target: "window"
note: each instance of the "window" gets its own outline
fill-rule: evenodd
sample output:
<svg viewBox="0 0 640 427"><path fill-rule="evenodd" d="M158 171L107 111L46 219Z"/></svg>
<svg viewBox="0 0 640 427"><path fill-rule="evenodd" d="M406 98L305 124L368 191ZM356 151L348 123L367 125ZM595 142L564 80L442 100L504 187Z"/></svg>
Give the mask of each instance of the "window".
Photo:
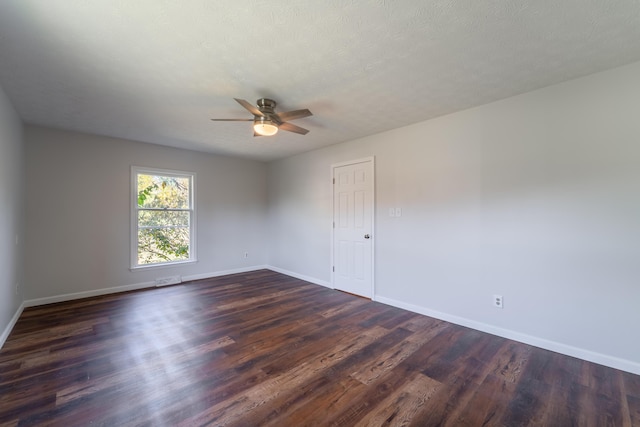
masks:
<svg viewBox="0 0 640 427"><path fill-rule="evenodd" d="M195 242L194 181L195 173L132 167L132 246L131 255L133 268L195 261Z"/></svg>

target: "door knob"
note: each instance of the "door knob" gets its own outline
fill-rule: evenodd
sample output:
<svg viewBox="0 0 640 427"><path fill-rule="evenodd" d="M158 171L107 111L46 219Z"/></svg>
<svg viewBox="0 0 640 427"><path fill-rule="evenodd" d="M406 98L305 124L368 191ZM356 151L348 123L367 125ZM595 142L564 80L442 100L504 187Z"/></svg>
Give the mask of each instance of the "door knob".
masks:
<svg viewBox="0 0 640 427"><path fill-rule="evenodd" d="M370 235L369 234L365 234L364 237L366 239L370 239Z"/></svg>

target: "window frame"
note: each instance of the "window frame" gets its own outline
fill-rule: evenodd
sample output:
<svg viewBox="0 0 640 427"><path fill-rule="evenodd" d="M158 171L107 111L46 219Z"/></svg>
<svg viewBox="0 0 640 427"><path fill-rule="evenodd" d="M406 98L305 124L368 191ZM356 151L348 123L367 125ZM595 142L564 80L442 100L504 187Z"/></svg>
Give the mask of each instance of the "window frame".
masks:
<svg viewBox="0 0 640 427"><path fill-rule="evenodd" d="M196 210L195 189L196 173L192 172L148 167L135 166L131 166L130 185L130 270L136 270L166 267L193 263L197 262L196 249ZM181 260L152 263L153 264L138 264L138 233L139 229L138 218L138 213L140 209L138 206L138 174L161 176L185 178L189 178L189 203L190 205L188 209L165 209L168 211L185 211L189 212L189 258Z"/></svg>

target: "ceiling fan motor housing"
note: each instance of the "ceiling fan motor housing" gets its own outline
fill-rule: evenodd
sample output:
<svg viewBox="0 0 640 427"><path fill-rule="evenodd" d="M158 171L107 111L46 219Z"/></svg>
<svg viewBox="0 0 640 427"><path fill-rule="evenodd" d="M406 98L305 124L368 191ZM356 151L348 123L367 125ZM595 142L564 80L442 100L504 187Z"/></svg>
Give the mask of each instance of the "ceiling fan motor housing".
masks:
<svg viewBox="0 0 640 427"><path fill-rule="evenodd" d="M256 103L259 110L266 115L272 116L271 115L275 114L276 101L270 99L264 98L260 98L262 99L258 99ZM256 120L260 117L256 116Z"/></svg>

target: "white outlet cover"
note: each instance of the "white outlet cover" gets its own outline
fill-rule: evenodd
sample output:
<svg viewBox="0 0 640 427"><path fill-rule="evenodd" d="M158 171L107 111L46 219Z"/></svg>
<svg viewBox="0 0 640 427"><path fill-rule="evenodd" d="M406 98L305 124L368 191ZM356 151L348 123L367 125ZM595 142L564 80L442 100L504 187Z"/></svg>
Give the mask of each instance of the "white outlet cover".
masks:
<svg viewBox="0 0 640 427"><path fill-rule="evenodd" d="M395 208L389 208L389 215L390 217L394 217L396 216L395 213Z"/></svg>
<svg viewBox="0 0 640 427"><path fill-rule="evenodd" d="M503 296L499 295L494 295L493 298L493 305L497 308L502 308L504 307L504 303Z"/></svg>

